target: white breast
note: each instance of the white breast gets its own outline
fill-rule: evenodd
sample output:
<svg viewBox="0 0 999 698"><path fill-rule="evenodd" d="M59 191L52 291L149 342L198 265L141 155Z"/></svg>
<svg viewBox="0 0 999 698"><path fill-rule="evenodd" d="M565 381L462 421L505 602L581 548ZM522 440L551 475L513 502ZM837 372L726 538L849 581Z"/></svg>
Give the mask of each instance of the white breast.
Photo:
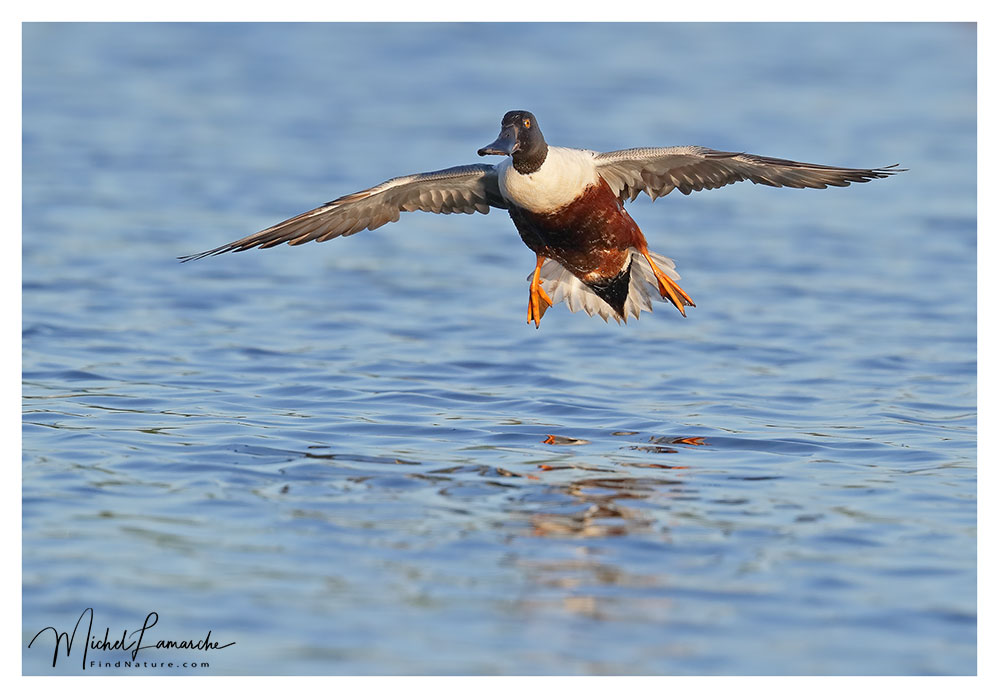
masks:
<svg viewBox="0 0 999 698"><path fill-rule="evenodd" d="M497 170L499 188L505 199L522 208L539 213L550 212L561 208L574 200L590 185L596 183L598 179L594 158L595 153L590 151L549 146L546 159L537 171L526 175L518 172L512 165L512 158L507 158L498 165Z"/></svg>

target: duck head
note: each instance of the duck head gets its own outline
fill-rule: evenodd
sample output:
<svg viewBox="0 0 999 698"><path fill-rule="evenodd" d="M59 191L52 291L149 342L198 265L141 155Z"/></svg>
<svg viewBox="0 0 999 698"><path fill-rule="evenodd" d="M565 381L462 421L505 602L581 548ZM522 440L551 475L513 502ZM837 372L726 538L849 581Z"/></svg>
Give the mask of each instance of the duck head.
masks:
<svg viewBox="0 0 999 698"><path fill-rule="evenodd" d="M512 155L514 166L519 173L526 174L535 171L540 168L546 158L548 147L534 115L527 111L517 110L506 113L501 123L501 131L499 137L492 143L478 150L478 155Z"/></svg>

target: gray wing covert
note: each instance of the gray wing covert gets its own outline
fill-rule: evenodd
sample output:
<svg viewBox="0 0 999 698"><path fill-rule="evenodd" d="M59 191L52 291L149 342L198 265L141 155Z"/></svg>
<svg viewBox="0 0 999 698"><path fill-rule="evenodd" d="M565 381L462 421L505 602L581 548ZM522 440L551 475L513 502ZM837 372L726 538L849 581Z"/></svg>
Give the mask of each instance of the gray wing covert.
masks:
<svg viewBox="0 0 999 698"><path fill-rule="evenodd" d="M506 208L498 187L495 167L484 164L473 164L395 178L365 190L344 196L249 236L204 252L179 258L184 262L224 253L255 248L267 248L282 244L299 245L313 240L323 242L337 237L352 235L365 229L372 230L390 222L397 222L402 212L421 210L436 213L487 213L491 207Z"/></svg>
<svg viewBox="0 0 999 698"><path fill-rule="evenodd" d="M719 151L697 146L680 146L663 148L638 148L601 153L594 157L598 171L622 201L633 200L644 190L652 199L669 194L674 188L686 195L704 189L713 189L744 180L773 187L812 188L821 189L831 186L843 187L855 182L865 182L905 171L894 166L871 169L844 168L800 162L744 153Z"/></svg>

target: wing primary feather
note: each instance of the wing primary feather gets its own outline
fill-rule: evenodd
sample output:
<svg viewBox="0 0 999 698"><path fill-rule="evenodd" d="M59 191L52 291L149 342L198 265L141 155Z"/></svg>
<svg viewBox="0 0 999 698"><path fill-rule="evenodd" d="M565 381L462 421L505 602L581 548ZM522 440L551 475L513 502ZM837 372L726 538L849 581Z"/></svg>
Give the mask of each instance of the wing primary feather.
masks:
<svg viewBox="0 0 999 698"><path fill-rule="evenodd" d="M747 180L757 184L776 187L825 189L830 186L842 187L883 178L906 171L897 164L873 169L846 168L801 162L734 151L721 151L695 146L680 146L665 148L637 148L595 154L596 166L622 202L635 199L642 190L653 200L666 195L675 188L687 195L694 191L708 190Z"/></svg>
<svg viewBox="0 0 999 698"><path fill-rule="evenodd" d="M352 235L365 229L375 229L389 222L399 221L399 213L420 210L442 213L488 213L491 207L508 208L499 190L495 167L480 163L395 178L365 190L346 195L259 232L206 251L178 258L182 263L230 252L237 252L257 247L268 248L284 243L296 245L315 240L322 242L336 237Z"/></svg>

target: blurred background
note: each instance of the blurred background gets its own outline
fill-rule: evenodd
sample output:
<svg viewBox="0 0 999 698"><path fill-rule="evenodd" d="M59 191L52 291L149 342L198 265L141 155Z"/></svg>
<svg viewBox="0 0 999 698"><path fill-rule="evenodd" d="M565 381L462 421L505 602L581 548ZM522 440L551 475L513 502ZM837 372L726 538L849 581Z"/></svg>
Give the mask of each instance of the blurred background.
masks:
<svg viewBox="0 0 999 698"><path fill-rule="evenodd" d="M951 24L27 24L23 27L23 672L80 673L79 651L52 666L52 640L26 645L43 626L70 630L84 608L94 607L94 633L137 629L152 610L160 615L152 639L212 638L235 646L208 653L150 650L144 661L210 661L199 674L966 674L976 672L976 27ZM535 262L503 210L484 216L405 214L398 223L325 244L242 253L181 265L174 258L221 245L330 200L395 176L473 162L510 108L534 111L549 143L597 150L691 144L850 167L904 166L905 174L844 189L801 191L748 185L628 205L654 250L672 257L696 306L684 320L667 304L622 327L555 306L536 330L526 325L527 275ZM91 652L91 660L116 661L123 653Z"/></svg>

